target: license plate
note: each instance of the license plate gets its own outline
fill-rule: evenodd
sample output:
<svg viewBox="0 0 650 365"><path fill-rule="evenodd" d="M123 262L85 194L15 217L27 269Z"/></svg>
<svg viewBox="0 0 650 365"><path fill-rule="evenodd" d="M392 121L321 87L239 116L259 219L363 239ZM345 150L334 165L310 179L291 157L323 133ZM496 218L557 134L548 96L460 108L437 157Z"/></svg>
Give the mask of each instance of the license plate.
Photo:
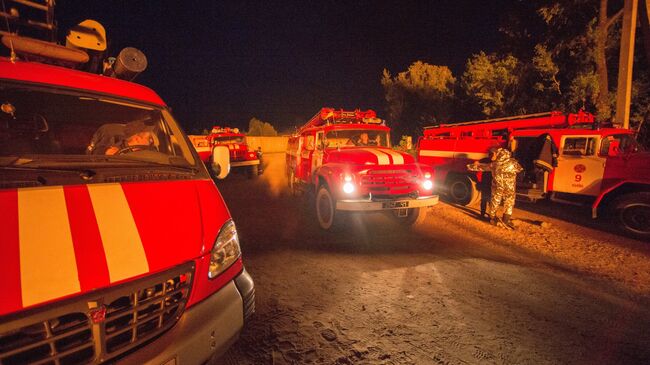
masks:
<svg viewBox="0 0 650 365"><path fill-rule="evenodd" d="M382 207L385 209L406 208L408 208L409 204L409 202L407 201L392 201L388 202L384 202L382 203Z"/></svg>

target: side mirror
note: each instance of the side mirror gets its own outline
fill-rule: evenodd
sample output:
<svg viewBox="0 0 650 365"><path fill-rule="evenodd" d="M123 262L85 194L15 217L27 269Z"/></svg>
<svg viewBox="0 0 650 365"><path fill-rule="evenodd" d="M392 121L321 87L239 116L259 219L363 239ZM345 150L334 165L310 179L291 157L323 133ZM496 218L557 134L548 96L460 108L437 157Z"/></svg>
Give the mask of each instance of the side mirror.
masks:
<svg viewBox="0 0 650 365"><path fill-rule="evenodd" d="M222 145L218 145L212 148L212 155L211 168L215 175L218 179L222 179L226 178L230 171L230 155L228 147Z"/></svg>

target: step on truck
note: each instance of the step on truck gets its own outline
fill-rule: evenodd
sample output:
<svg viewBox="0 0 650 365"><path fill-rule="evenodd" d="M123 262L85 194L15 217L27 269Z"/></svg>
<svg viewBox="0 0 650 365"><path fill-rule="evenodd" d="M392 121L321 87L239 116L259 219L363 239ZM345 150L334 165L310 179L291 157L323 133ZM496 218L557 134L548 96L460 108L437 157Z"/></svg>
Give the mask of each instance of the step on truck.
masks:
<svg viewBox="0 0 650 365"><path fill-rule="evenodd" d="M210 168L217 171L221 168L215 161L212 154L215 146L224 146L228 148L230 160L230 168L238 170L245 171L248 177L252 179L256 177L262 173L262 151L250 149L245 135L237 128L214 126L208 135L201 136L197 135L191 135L190 138L202 161Z"/></svg>
<svg viewBox="0 0 650 365"><path fill-rule="evenodd" d="M83 67L93 52L80 47L85 43L96 46L106 40L96 21L79 24L71 39L77 46L64 46L3 31L2 40L10 57L0 57L0 274L3 279L0 307L0 364L201 364L223 353L234 342L254 309L254 284L243 264L236 226L216 186L164 101L153 90L129 81L146 63L144 55L131 49L119 54L113 71L100 75L74 69ZM227 158L220 163L227 167Z"/></svg>
<svg viewBox="0 0 650 365"><path fill-rule="evenodd" d="M582 111L575 114L565 114L557 112L552 112L427 127L418 142L417 153L419 161L435 168L436 172L436 186L455 203L466 205L478 199L476 184L480 176L467 170L467 164L487 157L490 148L504 147L513 149L515 157L526 171L518 176L517 187L517 197L533 201L547 199L564 203L590 205L593 218L608 216L618 230L643 240L650 240L650 153L646 151L636 142L634 132L630 130L601 125L594 120L594 116Z"/></svg>
<svg viewBox="0 0 650 365"><path fill-rule="evenodd" d="M433 193L433 168L416 162L414 156L392 149L390 143L390 130L374 111L349 111L323 108L289 139L286 154L286 174L290 190L294 193L305 193L313 198L315 214L321 229L328 230L343 225L347 213L358 212L386 212L399 221L409 225L424 221L428 208L438 203L438 196Z"/></svg>

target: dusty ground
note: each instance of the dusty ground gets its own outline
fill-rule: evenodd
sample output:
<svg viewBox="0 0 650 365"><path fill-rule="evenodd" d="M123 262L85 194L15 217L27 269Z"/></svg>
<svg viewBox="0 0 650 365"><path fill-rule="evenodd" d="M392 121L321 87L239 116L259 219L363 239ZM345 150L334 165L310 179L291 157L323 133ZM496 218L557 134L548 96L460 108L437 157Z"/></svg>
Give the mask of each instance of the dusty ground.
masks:
<svg viewBox="0 0 650 365"><path fill-rule="evenodd" d="M242 334L241 339L220 362L231 364L615 364L650 364L650 245L609 233L602 222L592 222L584 209L547 204L521 205L514 213L519 220L516 232L494 227L478 219L474 208L456 207L442 203L432 209L425 223L412 231L399 226L385 216L354 217L343 232L335 234L320 232L309 209L298 199L289 197L284 189L283 155L266 156L271 165L257 182L234 175L218 184L239 228L245 263L255 280L257 293L257 314Z"/></svg>

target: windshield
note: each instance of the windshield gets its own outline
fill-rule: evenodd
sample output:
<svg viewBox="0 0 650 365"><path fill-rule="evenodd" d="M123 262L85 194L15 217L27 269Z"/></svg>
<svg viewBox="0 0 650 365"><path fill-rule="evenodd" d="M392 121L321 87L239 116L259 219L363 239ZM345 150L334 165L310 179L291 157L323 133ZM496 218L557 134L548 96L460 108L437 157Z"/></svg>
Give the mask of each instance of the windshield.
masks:
<svg viewBox="0 0 650 365"><path fill-rule="evenodd" d="M240 144L244 142L244 137L240 136L226 136L224 137L218 137L214 139L214 143L217 144Z"/></svg>
<svg viewBox="0 0 650 365"><path fill-rule="evenodd" d="M64 161L74 161L77 165L86 161L96 164L98 160L111 162L120 161L154 163L164 165L181 165L194 166L196 162L186 141L171 115L164 109L138 103L45 88L36 88L2 83L0 87L0 157L20 157L22 161L58 161L58 167Z"/></svg>
<svg viewBox="0 0 650 365"><path fill-rule="evenodd" d="M361 129L357 130L349 129L344 130L337 130L329 131L326 135L324 141L325 146L329 148L335 148L355 146L372 146L389 147L389 136L388 132L384 131Z"/></svg>

